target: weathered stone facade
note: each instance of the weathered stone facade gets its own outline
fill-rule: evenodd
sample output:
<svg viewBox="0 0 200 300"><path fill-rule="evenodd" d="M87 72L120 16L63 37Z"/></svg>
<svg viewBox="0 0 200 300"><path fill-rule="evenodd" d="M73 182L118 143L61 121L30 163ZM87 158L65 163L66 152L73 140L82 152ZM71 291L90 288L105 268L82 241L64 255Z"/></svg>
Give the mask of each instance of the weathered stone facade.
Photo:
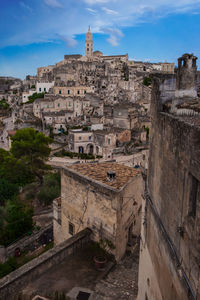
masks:
<svg viewBox="0 0 200 300"><path fill-rule="evenodd" d="M118 261L124 255L128 241L131 242L132 234L138 235L140 231L141 196L143 192L143 181L140 172L128 167L112 163L107 164L87 164L68 167L63 168L62 172L61 189L61 229L63 241L67 239L72 235L77 233L85 227L92 229L93 233L93 239L96 240L107 238L115 245L115 249L113 253ZM107 175L107 171L114 171L116 177L111 181ZM56 240L60 240L60 233L59 238L55 237Z"/></svg>
<svg viewBox="0 0 200 300"><path fill-rule="evenodd" d="M199 284L199 225L200 209L199 211L200 189L200 120L198 116L180 116L162 111L166 109L165 104L160 95L164 93L164 89L160 90L161 78L155 78L152 99L151 110L152 124L150 146L150 154L148 178L145 197L142 226L139 280L139 291L138 300L143 299L163 299L167 300L176 299L200 299ZM179 74L178 72L177 77L178 82L180 82ZM188 103L193 97L191 93L191 98L186 100ZM193 71L195 75L195 67Z"/></svg>

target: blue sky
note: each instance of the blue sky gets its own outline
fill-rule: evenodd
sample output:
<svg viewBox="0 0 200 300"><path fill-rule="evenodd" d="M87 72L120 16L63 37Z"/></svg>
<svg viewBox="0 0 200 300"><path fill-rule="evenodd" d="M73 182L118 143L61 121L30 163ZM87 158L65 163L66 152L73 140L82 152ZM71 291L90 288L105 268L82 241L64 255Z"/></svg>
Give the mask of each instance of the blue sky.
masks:
<svg viewBox="0 0 200 300"><path fill-rule="evenodd" d="M93 33L94 45L94 50L100 50L105 54L123 54L128 53L131 59L156 62L161 61L175 62L179 56L186 52L190 52L200 57L200 45L199 41L200 23L200 0L79 0L0 0L0 76L13 76L23 78L28 74L35 75L37 67L53 64L63 59L64 54L80 53L84 55L84 46L85 34L90 24Z"/></svg>

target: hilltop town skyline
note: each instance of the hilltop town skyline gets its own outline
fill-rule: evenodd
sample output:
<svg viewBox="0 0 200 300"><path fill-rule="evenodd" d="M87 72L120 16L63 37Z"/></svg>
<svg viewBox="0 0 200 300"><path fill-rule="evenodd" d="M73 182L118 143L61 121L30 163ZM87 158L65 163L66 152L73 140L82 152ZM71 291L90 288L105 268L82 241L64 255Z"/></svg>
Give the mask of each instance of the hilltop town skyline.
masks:
<svg viewBox="0 0 200 300"><path fill-rule="evenodd" d="M62 59L64 54L84 54L84 45L85 33L90 25L93 33L94 45L94 50L101 50L105 55L118 54L116 55L129 53L129 59L156 62L167 61L176 63L176 59L183 53L195 53L198 57L200 50L198 44L198 39L200 11L200 1L186 1L180 0L175 3L168 1L162 1L162 4L156 1L151 1L150 5L146 0L140 2L136 1L126 1L125 5L120 1L107 1L103 0L93 1L76 1L75 5L70 1L54 0L34 1L34 4L27 1L12 1L12 5L5 3L0 4L0 13L2 25L0 47L0 76L12 76L24 79L27 74L33 75L36 74L36 69L41 66L52 64Z"/></svg>

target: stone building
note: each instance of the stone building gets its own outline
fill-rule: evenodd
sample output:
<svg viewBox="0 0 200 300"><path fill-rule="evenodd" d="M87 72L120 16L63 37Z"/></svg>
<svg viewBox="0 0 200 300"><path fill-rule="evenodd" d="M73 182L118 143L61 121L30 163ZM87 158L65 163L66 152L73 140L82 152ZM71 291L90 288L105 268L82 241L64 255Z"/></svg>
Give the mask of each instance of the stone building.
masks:
<svg viewBox="0 0 200 300"><path fill-rule="evenodd" d="M55 218L54 223L54 239L59 243L69 238L83 229L87 227L91 229L93 233L93 240L106 239L110 240L115 246L113 253L117 261L123 256L126 250L127 243L131 243L132 235L138 235L140 231L141 197L143 190L143 182L140 171L126 166L114 163L87 164L74 165L62 168L61 183L61 203L54 202L54 214Z"/></svg>
<svg viewBox="0 0 200 300"><path fill-rule="evenodd" d="M84 131L81 129L73 129L69 131L69 150L72 152L81 153L94 154L94 147L93 143L94 137L92 132L90 131Z"/></svg>
<svg viewBox="0 0 200 300"><path fill-rule="evenodd" d="M131 141L131 134L130 130L117 128L110 128L98 129L98 125L102 124L96 124L97 129L92 131L84 131L81 129L74 129L69 131L69 150L73 152L79 153L83 153L92 154L97 156L101 156L105 159L113 159L113 154L116 148L121 146L123 150L123 145Z"/></svg>
<svg viewBox="0 0 200 300"><path fill-rule="evenodd" d="M149 299L162 300L172 300L200 299L199 262L200 245L199 240L200 216L200 122L200 110L199 99L194 99L196 87L196 57L187 54L180 58L176 81L178 93L181 89L180 97L187 94L187 97L182 97L181 104L177 102L177 98L169 101L168 97L161 97L164 93L165 80L169 81L169 77L154 77L154 81L151 108L152 127L151 132L149 167L143 209L139 272L139 289L138 300ZM175 102L178 110L169 109ZM180 105L185 105L187 109L181 109Z"/></svg>
<svg viewBox="0 0 200 300"><path fill-rule="evenodd" d="M86 93L93 93L94 91L92 87L84 86L55 86L53 89L53 93L57 95L57 94L62 95L66 96L64 97L71 96L77 96L84 97Z"/></svg>
<svg viewBox="0 0 200 300"><path fill-rule="evenodd" d="M37 92L36 91L35 89L32 89L28 91L24 91L22 94L22 103L25 103L29 101L29 97L33 95L33 94Z"/></svg>
<svg viewBox="0 0 200 300"><path fill-rule="evenodd" d="M52 71L54 67L53 65L50 65L46 67L41 67L37 69L37 76L40 77L38 78L43 77L43 75Z"/></svg>
<svg viewBox="0 0 200 300"><path fill-rule="evenodd" d="M40 80L41 81L37 81L36 86L36 92L39 93L48 93L51 87L52 88L54 85L54 81L50 82L48 82Z"/></svg>

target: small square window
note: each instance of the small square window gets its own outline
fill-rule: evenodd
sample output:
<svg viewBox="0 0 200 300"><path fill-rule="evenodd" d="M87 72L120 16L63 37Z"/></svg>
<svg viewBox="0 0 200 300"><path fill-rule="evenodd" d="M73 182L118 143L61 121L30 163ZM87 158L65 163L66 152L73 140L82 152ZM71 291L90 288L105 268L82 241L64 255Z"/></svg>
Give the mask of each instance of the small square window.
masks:
<svg viewBox="0 0 200 300"><path fill-rule="evenodd" d="M75 228L74 223L73 225L70 221L69 223L69 234L74 235L74 230Z"/></svg>

